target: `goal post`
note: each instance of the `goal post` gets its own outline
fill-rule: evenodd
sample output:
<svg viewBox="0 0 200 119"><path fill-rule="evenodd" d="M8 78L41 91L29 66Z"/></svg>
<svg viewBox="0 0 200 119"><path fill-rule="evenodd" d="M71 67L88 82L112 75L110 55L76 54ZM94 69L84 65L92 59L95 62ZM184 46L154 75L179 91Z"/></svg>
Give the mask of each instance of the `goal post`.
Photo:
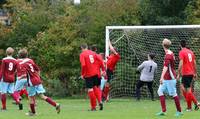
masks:
<svg viewBox="0 0 200 119"><path fill-rule="evenodd" d="M157 96L156 94L159 84L159 80L162 70L164 55L164 51L161 44L163 39L166 38L170 39L172 41L172 45L170 49L175 53L176 59L176 70L178 67L178 53L180 49L180 45L179 44L182 39L186 40L188 44L188 47L194 51L196 56L197 66L198 73L200 73L200 25L165 25L161 26L106 26L105 43L106 57L109 56L109 40L117 50L121 56L120 62L118 63L114 72L113 80L111 82L111 90L110 97L131 97L135 96L136 83L139 79L140 74L136 72L137 66L147 59L147 54L150 52L154 52L156 55L155 61L158 65L158 70L156 74L153 87L154 87L154 95ZM150 97L149 91L145 85L141 90L141 96L144 98ZM200 81L197 80L195 83L195 95L200 98L200 85Z"/></svg>

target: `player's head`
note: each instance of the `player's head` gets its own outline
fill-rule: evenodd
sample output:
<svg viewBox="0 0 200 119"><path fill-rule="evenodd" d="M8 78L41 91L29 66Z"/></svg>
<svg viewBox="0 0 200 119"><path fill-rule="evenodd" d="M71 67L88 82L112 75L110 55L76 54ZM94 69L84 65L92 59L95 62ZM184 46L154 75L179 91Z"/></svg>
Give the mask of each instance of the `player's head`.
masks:
<svg viewBox="0 0 200 119"><path fill-rule="evenodd" d="M169 49L171 45L171 41L169 39L165 38L162 42L162 45L164 49Z"/></svg>
<svg viewBox="0 0 200 119"><path fill-rule="evenodd" d="M6 50L6 55L8 56L12 56L14 52L14 49L12 47L8 47Z"/></svg>
<svg viewBox="0 0 200 119"><path fill-rule="evenodd" d="M28 56L28 52L27 49L23 48L24 49L19 50L18 55L19 58L26 58Z"/></svg>
<svg viewBox="0 0 200 119"><path fill-rule="evenodd" d="M102 59L105 59L105 54L103 53L98 53L101 55Z"/></svg>
<svg viewBox="0 0 200 119"><path fill-rule="evenodd" d="M84 51L82 50L87 50L88 49L88 45L85 43L81 45L81 50Z"/></svg>
<svg viewBox="0 0 200 119"><path fill-rule="evenodd" d="M148 59L151 60L153 60L155 57L156 56L155 53L149 53L148 55Z"/></svg>
<svg viewBox="0 0 200 119"><path fill-rule="evenodd" d="M185 48L186 46L187 45L185 40L181 40L180 42L181 48Z"/></svg>
<svg viewBox="0 0 200 119"><path fill-rule="evenodd" d="M91 46L91 50L95 52L97 52L97 45L95 44Z"/></svg>

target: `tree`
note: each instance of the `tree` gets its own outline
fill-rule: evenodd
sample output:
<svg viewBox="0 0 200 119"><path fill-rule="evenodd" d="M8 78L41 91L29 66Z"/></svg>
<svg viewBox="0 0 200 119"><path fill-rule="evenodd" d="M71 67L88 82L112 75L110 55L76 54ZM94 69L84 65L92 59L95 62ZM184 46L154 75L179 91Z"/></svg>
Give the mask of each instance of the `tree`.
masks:
<svg viewBox="0 0 200 119"><path fill-rule="evenodd" d="M187 23L190 24L199 24L200 22L200 0L194 0L190 2L187 7L185 11L185 12L187 15Z"/></svg>
<svg viewBox="0 0 200 119"><path fill-rule="evenodd" d="M138 16L140 20L142 25L165 25L170 24L168 25L182 24L186 24L186 15L184 11L188 4L191 0L142 0L138 2L139 9Z"/></svg>

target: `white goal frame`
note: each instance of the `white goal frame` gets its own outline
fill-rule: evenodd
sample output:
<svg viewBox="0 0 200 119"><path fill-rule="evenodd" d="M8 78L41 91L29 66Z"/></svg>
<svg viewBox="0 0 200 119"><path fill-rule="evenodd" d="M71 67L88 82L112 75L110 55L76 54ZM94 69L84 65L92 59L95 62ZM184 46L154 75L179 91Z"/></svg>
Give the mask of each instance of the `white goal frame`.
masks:
<svg viewBox="0 0 200 119"><path fill-rule="evenodd" d="M109 45L110 40L115 48L115 46L119 47L119 53L123 52L126 48L126 47L121 46L120 43L128 42L129 52L128 50L127 53L130 53L131 56L127 59L123 57L120 63L119 62L117 68L116 73L116 76L114 76L114 79L120 79L118 80L113 80L111 84L113 87L111 90L111 97L115 97L130 96L135 95L135 88L139 75L135 73L136 68L138 64L143 63L141 62L145 59L139 59L142 57L148 52L150 52L144 50L144 54L141 55L141 57L137 57L137 52L141 52L142 51L137 51L140 46L139 45L137 49L137 44L129 44L130 43L134 43L140 42L140 37L142 38L142 36L138 36L134 36L134 33L140 32L140 31L144 32L144 36L145 34L145 30L147 30L147 32L151 33L151 30L156 33L157 31L155 30L158 30L158 35L161 34L164 39L165 35L162 35L164 32L165 34L165 29L177 30L178 35L172 40L180 40L177 36L181 33L185 31L188 32L189 37L190 31L189 29L191 29L191 33L197 30L198 34L194 37L198 38L198 41L195 41L196 43L194 47L198 47L199 49L200 29L200 25L156 25L152 26L106 26L105 31L105 56L108 57L110 52ZM198 99L200 99L200 93L198 93L200 90L200 82L196 80L195 85L195 95L196 93ZM178 53L178 42L174 43L174 48L176 48L175 53ZM117 69L118 68L122 68L125 69L126 67L132 72L126 71L123 70L122 75L119 73L121 73L121 69ZM149 93L144 90L147 87L143 87L145 88L141 89L146 92L143 92L143 96L149 96ZM162 59L158 57L157 62L161 63ZM129 88L127 89L124 88L124 84L125 85L128 84ZM126 61L130 63L129 65L124 64L124 60L126 63ZM161 42L162 38L158 38L159 42ZM155 86L158 86L157 83L154 83ZM170 34L174 32L174 31L170 32L168 33ZM147 41L141 41L141 42L145 43ZM158 74L156 78L157 81L158 79ZM152 38L148 39L152 41ZM161 57L164 54L160 54ZM200 68L198 68L198 71L200 71ZM163 69L159 69L160 72ZM130 58L134 58L132 59L130 61ZM129 85L130 81L132 83ZM153 45L151 44L146 44L149 45ZM166 34L168 34L167 30ZM151 48L148 50L152 50ZM196 48L196 52L198 52L197 50ZM120 83L117 81L121 81ZM131 34L132 31L133 34ZM200 57L200 55L197 56ZM200 64L197 65L200 66ZM130 35L131 37L128 36ZM168 37L167 35L165 36ZM127 73L129 74L124 74ZM120 94L123 93L125 94Z"/></svg>
<svg viewBox="0 0 200 119"><path fill-rule="evenodd" d="M156 25L154 26L106 26L106 30L105 33L106 31L105 38L105 55L106 57L109 56L109 43L110 37L109 39L110 35L109 37L110 30L117 29L117 30L119 29L123 29L121 30L126 29L165 29L170 28L168 29L173 28L171 29L182 28L186 29L189 28L200 28L200 25ZM118 40L119 40L122 38L120 37Z"/></svg>

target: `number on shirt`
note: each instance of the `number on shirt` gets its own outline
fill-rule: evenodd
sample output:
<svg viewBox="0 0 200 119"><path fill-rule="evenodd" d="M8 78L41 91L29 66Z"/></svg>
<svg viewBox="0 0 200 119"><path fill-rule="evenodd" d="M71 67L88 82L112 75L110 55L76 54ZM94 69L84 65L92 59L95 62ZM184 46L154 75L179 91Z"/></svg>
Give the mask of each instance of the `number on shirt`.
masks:
<svg viewBox="0 0 200 119"><path fill-rule="evenodd" d="M13 70L13 63L11 61L9 64L8 70L11 71Z"/></svg>
<svg viewBox="0 0 200 119"><path fill-rule="evenodd" d="M33 68L32 64L29 64L29 66L31 70L31 72L34 72L34 68Z"/></svg>
<svg viewBox="0 0 200 119"><path fill-rule="evenodd" d="M90 63L94 63L94 59L93 55L89 55Z"/></svg>
<svg viewBox="0 0 200 119"><path fill-rule="evenodd" d="M192 62L192 55L190 53L188 54L189 62Z"/></svg>
<svg viewBox="0 0 200 119"><path fill-rule="evenodd" d="M153 71L152 70L152 66L150 66L149 72Z"/></svg>

